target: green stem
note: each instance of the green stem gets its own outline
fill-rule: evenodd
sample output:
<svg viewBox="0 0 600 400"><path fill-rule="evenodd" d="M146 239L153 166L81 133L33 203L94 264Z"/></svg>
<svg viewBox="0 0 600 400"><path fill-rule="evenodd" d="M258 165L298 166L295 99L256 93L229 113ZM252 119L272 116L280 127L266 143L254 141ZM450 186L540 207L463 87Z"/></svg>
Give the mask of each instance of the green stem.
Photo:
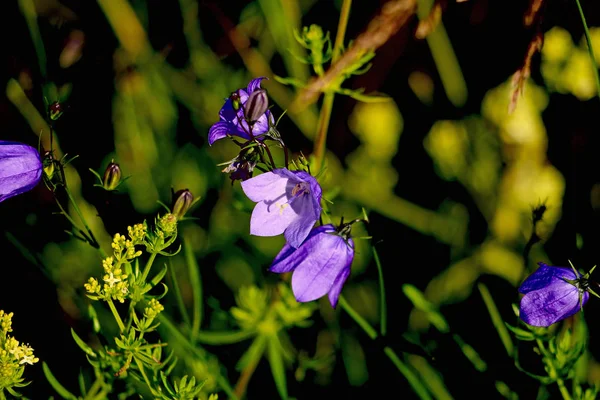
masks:
<svg viewBox="0 0 600 400"><path fill-rule="evenodd" d="M108 299L107 302L119 327L121 333L125 331L125 327L123 322L120 316L117 311L112 299Z"/></svg>
<svg viewBox="0 0 600 400"><path fill-rule="evenodd" d="M594 51L592 45L590 33L588 27L581 4L580 5L580 0L575 0L577 5L582 22L585 36L588 47L588 49L594 70L594 74L597 88L597 94L600 98L600 77L597 63L595 58Z"/></svg>
<svg viewBox="0 0 600 400"><path fill-rule="evenodd" d="M556 376L556 382L559 388L559 390L564 400L572 400L572 398L564 383L564 380L558 376L558 372L554 363L554 359L552 355L548 353L542 341L538 338L536 338L536 342L541 353L543 354L546 365L550 368L549 375L553 375Z"/></svg>
<svg viewBox="0 0 600 400"><path fill-rule="evenodd" d="M141 281L141 282L145 282L150 271L152 265L158 253L152 253L146 265L142 274Z"/></svg>
<svg viewBox="0 0 600 400"><path fill-rule="evenodd" d="M97 392L101 389L102 385L102 380L97 378L92 385L84 398L84 400L93 399L97 397Z"/></svg>
<svg viewBox="0 0 600 400"><path fill-rule="evenodd" d="M413 389L422 400L431 400L431 397L425 387L411 369L400 359L392 348L385 346L384 352L396 367L402 375L406 378ZM348 314L367 334L374 341L378 336L377 331L359 314L350 306L343 296L340 295L339 300L339 304Z"/></svg>
<svg viewBox="0 0 600 400"><path fill-rule="evenodd" d="M385 336L387 332L387 313L386 296L385 289L384 280L381 262L377 251L373 245L373 254L376 265L378 270L378 274L380 293L380 332L382 336Z"/></svg>
<svg viewBox="0 0 600 400"><path fill-rule="evenodd" d="M65 183L64 188L66 193L75 211L79 217L84 226L91 241L91 245L96 248L100 250L100 245L93 234L82 213L75 201L67 185ZM104 253L103 256L107 256Z"/></svg>
<svg viewBox="0 0 600 400"><path fill-rule="evenodd" d="M315 164L319 171L323 168L324 164L327 134L333 108L334 96L334 92L326 92L324 98L319 117L317 134L315 138L313 154L315 158ZM340 57L350 12L352 0L344 0L340 13L337 32L332 55L332 64L334 64Z"/></svg>
<svg viewBox="0 0 600 400"><path fill-rule="evenodd" d="M194 356L203 361L206 361L207 357L201 350L190 342L186 336L182 334L169 318L161 313L158 317L162 327L164 327L173 336L174 342L182 344L185 349ZM217 373L215 379L220 388L233 400L239 400L238 396L235 394L233 389L224 377Z"/></svg>
<svg viewBox="0 0 600 400"><path fill-rule="evenodd" d="M191 322L186 308L184 302L179 285L170 261L169 262L168 274L169 282L168 288L169 286L174 292L178 310L181 315L183 322L186 327L191 327Z"/></svg>

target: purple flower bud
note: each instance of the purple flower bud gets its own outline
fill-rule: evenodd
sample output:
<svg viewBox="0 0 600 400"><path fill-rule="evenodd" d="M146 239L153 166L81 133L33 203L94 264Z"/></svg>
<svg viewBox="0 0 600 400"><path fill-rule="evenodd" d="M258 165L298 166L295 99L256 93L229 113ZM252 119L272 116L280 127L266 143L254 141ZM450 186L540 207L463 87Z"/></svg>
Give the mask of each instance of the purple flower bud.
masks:
<svg viewBox="0 0 600 400"><path fill-rule="evenodd" d="M121 182L121 178L122 174L119 164L111 162L107 167L104 173L102 182L103 184L103 188L108 191L113 191L118 187Z"/></svg>
<svg viewBox="0 0 600 400"><path fill-rule="evenodd" d="M589 299L589 285L587 275L583 277L573 269L563 267L549 266L543 263L539 263L540 267L523 282L519 289L520 293L525 294L520 303L520 318L529 325L541 327L547 327L559 321L576 314Z"/></svg>
<svg viewBox="0 0 600 400"><path fill-rule="evenodd" d="M54 121L58 120L62 115L64 112L64 107L61 103L57 102L54 102L48 107L50 119Z"/></svg>
<svg viewBox="0 0 600 400"><path fill-rule="evenodd" d="M248 103L249 99L255 92L263 90L260 86L262 80L267 78L262 77L251 80L246 89L239 89L230 96L222 107L219 113L220 120L211 126L208 135L208 142L210 146L215 142L228 136L236 136L248 140L254 139L263 140L266 134L274 123L274 119L268 107L268 100L265 92L254 95L253 106L251 107ZM250 108L251 112L247 111L243 113Z"/></svg>
<svg viewBox="0 0 600 400"><path fill-rule="evenodd" d="M188 189L183 189L185 190L180 190L174 194L174 202L172 208L172 213L176 218L177 220L181 220L189 209L193 203L194 198L192 194Z"/></svg>
<svg viewBox="0 0 600 400"><path fill-rule="evenodd" d="M282 273L294 271L292 277L292 289L297 301L304 302L315 300L327 294L332 307L336 307L341 290L351 271L351 266L354 255L354 244L352 239L345 237L337 231L333 225L329 224L313 228L306 239L298 248L294 248L290 244L286 244L274 260L270 268L271 272Z"/></svg>
<svg viewBox="0 0 600 400"><path fill-rule="evenodd" d="M38 151L34 148L30 146L16 142L0 141L0 202L17 195L33 189L39 182L41 178L43 166Z"/></svg>
<svg viewBox="0 0 600 400"><path fill-rule="evenodd" d="M252 123L258 120L268 109L268 97L265 89L257 89L249 95L248 99L245 104L244 107L245 116L246 120Z"/></svg>

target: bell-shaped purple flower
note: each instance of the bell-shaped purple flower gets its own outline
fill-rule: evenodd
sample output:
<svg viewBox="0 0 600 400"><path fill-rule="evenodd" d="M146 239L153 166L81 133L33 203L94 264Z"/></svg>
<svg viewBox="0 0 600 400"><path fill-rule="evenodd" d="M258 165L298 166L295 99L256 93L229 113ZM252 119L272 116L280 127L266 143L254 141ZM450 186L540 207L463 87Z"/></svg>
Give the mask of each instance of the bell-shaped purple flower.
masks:
<svg viewBox="0 0 600 400"><path fill-rule="evenodd" d="M331 305L335 308L342 288L350 273L354 254L354 244L352 239L341 236L332 224L315 227L297 250L287 243L273 261L270 271L278 273L283 273L294 271L292 277L292 289L297 301L304 302L315 300L327 294Z"/></svg>
<svg viewBox="0 0 600 400"><path fill-rule="evenodd" d="M549 266L543 263L539 263L539 268L525 280L519 288L519 292L525 295L520 301L520 318L529 325L541 327L547 327L559 321L576 314L589 299L589 284L587 278L589 274L583 277L573 269L563 267Z"/></svg>
<svg viewBox="0 0 600 400"><path fill-rule="evenodd" d="M241 187L250 200L257 202L251 217L250 228L250 234L260 236L275 236L283 233L288 244L295 248L299 247L309 234L315 223L319 218L321 211L320 203L322 191L320 186L314 177L304 171L290 171L286 169L277 169L241 182Z"/></svg>
<svg viewBox="0 0 600 400"><path fill-rule="evenodd" d="M21 143L5 141L0 141L0 202L12 197L33 189L40 182L43 166L38 151L33 147Z"/></svg>
<svg viewBox="0 0 600 400"><path fill-rule="evenodd" d="M270 110L267 109L268 103L266 93L260 86L261 81L266 77L262 77L251 80L246 89L239 89L232 94L226 101L219 113L220 121L212 125L209 131L208 138L209 145L211 145L216 141L231 135L240 137L244 139L249 140L254 138L261 139L263 135L269 131L270 126L274 124L274 120ZM250 95L252 98L251 104L247 104ZM253 107L245 112L247 105ZM250 121L247 117L253 118ZM254 94L255 90L259 93Z"/></svg>

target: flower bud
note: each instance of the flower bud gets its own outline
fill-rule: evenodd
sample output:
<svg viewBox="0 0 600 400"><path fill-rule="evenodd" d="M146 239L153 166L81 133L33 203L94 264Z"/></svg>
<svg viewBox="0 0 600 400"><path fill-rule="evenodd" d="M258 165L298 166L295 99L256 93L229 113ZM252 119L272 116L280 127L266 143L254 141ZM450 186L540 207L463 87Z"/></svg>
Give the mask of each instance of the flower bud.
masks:
<svg viewBox="0 0 600 400"><path fill-rule="evenodd" d="M193 203L194 198L192 194L188 189L183 189L185 190L180 190L174 194L174 202L172 208L172 213L176 218L177 220L181 220L189 209Z"/></svg>
<svg viewBox="0 0 600 400"><path fill-rule="evenodd" d="M267 111L268 107L268 97L265 89L257 89L251 93L248 98L244 105L244 111L245 117L247 121L252 122L256 121Z"/></svg>
<svg viewBox="0 0 600 400"><path fill-rule="evenodd" d="M57 102L54 102L48 107L50 119L54 121L58 120L62 115L64 112L64 107L61 103Z"/></svg>
<svg viewBox="0 0 600 400"><path fill-rule="evenodd" d="M108 191L113 191L118 187L121 182L121 176L122 176L120 167L118 163L111 162L107 167L104 173L102 181L103 188Z"/></svg>

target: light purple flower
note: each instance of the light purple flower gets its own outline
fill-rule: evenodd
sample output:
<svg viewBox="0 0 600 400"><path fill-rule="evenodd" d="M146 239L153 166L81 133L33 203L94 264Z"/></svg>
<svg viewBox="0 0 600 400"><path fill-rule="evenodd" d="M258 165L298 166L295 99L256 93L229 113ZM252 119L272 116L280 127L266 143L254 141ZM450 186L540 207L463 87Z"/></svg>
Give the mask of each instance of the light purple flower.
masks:
<svg viewBox="0 0 600 400"><path fill-rule="evenodd" d="M327 294L331 305L335 308L342 288L350 273L354 254L354 244L351 238L345 238L338 233L333 225L329 224L314 228L303 243L296 249L287 243L274 260L270 268L271 272L282 273L294 271L292 277L292 289L297 301L304 302L315 300Z"/></svg>
<svg viewBox="0 0 600 400"><path fill-rule="evenodd" d="M232 94L226 101L219 113L220 121L212 125L209 131L208 138L209 145L211 145L216 141L231 135L240 137L249 140L255 137L260 140L263 134L269 131L270 125L274 125L274 120L270 110L266 110L263 114L250 124L246 120L244 112L246 102L251 94L256 91L262 91L259 93L264 93L260 86L261 82L266 77L262 77L251 80L246 89L239 89ZM257 96L260 98L267 96ZM251 117L256 118L256 114Z"/></svg>
<svg viewBox="0 0 600 400"><path fill-rule="evenodd" d="M522 283L519 289L520 293L525 294L520 303L520 318L529 325L541 327L547 327L578 312L589 299L589 284L587 278L589 274L583 277L572 269L563 267L549 266L543 263L539 263L540 267Z"/></svg>
<svg viewBox="0 0 600 400"><path fill-rule="evenodd" d="M38 152L35 148L21 143L5 141L0 141L0 202L12 197L33 189L40 182L42 171L42 163Z"/></svg>
<svg viewBox="0 0 600 400"><path fill-rule="evenodd" d="M257 202L251 217L250 228L250 234L260 236L274 236L284 233L287 243L295 248L299 247L306 238L320 215L321 211L320 203L322 192L321 188L315 178L303 171L290 171L286 169L277 169L241 182L241 187L250 200Z"/></svg>

